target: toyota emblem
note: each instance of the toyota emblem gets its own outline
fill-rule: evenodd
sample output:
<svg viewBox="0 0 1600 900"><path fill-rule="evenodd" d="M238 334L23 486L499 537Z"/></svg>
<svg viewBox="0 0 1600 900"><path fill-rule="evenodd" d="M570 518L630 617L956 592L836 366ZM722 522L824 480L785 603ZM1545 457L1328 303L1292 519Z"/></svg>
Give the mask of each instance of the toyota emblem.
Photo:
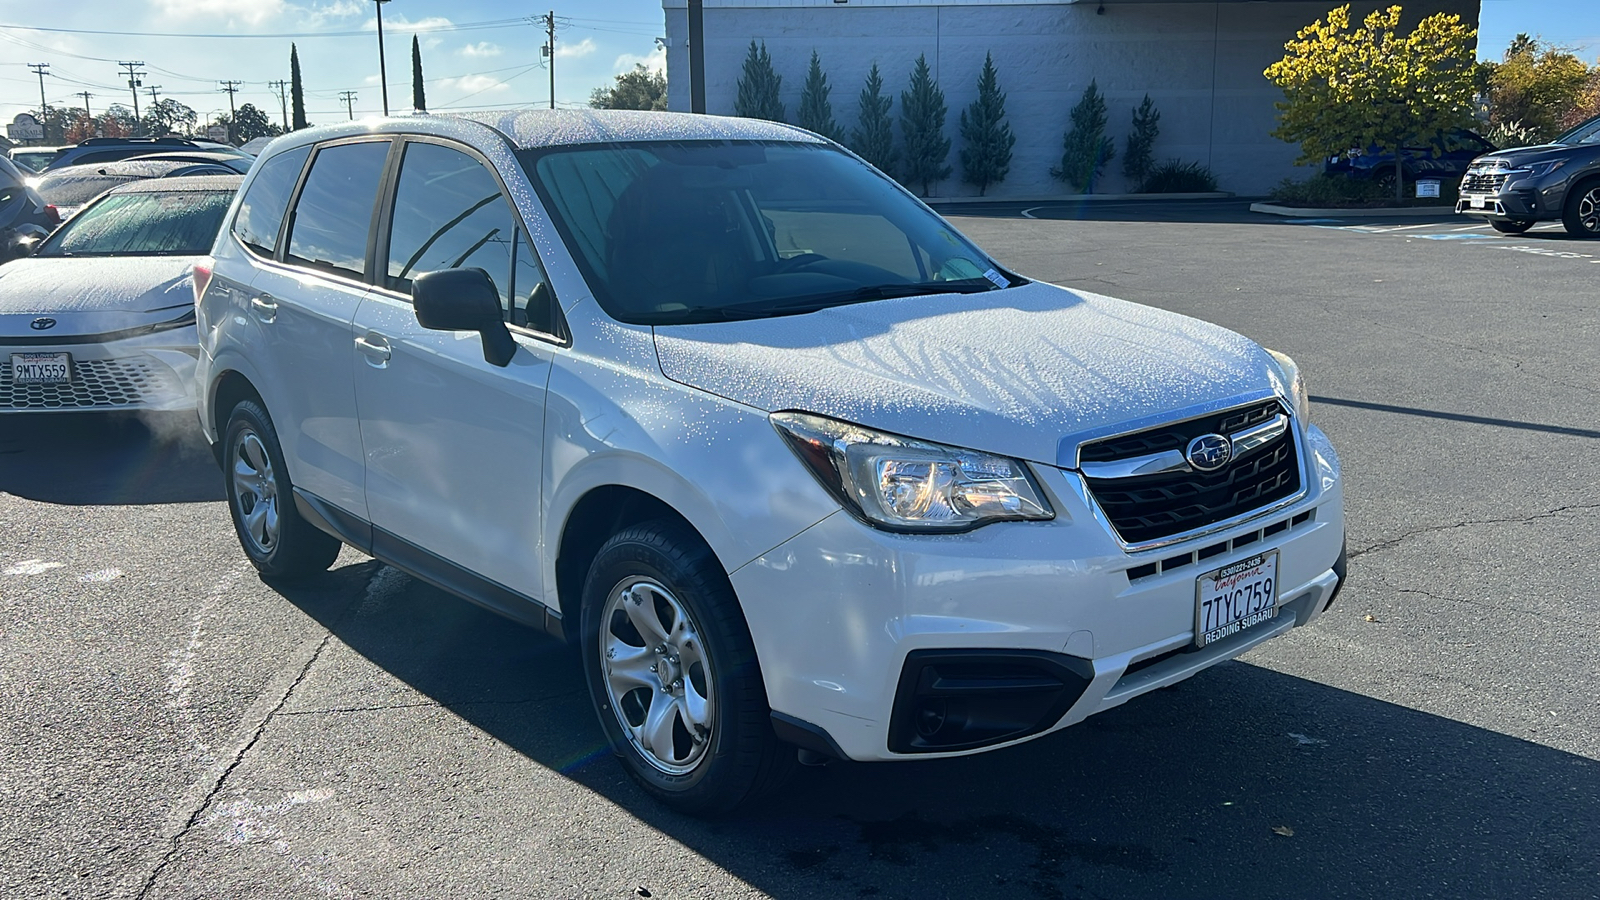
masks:
<svg viewBox="0 0 1600 900"><path fill-rule="evenodd" d="M47 317L41 317L35 319L30 323L30 327L34 330L46 330L54 327L57 323L55 319Z"/></svg>
<svg viewBox="0 0 1600 900"><path fill-rule="evenodd" d="M1231 461L1233 453L1232 443L1228 438L1217 434L1206 434L1192 440L1188 445L1185 452L1186 459L1193 468L1202 472L1213 472L1225 466Z"/></svg>

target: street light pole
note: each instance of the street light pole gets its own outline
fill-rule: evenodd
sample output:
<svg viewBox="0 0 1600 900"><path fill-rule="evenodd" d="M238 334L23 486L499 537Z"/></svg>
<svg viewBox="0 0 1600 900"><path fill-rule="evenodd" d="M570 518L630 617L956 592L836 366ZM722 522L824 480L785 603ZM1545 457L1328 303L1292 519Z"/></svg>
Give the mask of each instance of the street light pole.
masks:
<svg viewBox="0 0 1600 900"><path fill-rule="evenodd" d="M389 113L389 107L387 95L386 68L384 55L383 34L381 13L382 5L391 0L374 0L377 12L377 25L378 47L380 66L380 84L382 91L383 114L387 117Z"/></svg>

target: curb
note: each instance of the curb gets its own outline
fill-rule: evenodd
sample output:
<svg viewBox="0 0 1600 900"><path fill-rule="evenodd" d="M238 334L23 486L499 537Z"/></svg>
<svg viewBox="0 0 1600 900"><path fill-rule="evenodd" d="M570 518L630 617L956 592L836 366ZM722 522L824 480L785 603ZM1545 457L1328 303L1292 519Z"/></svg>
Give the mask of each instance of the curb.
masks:
<svg viewBox="0 0 1600 900"><path fill-rule="evenodd" d="M1205 192L1201 193L1133 194L1082 194L1041 197L936 197L918 198L928 205L978 205L1001 204L1058 205L1114 201L1156 201L1230 199L1236 196L1233 192Z"/></svg>
<svg viewBox="0 0 1600 900"><path fill-rule="evenodd" d="M1365 209L1313 208L1286 207L1274 203L1251 203L1250 211L1264 214L1300 218L1395 218L1406 217L1455 216L1455 206L1443 206Z"/></svg>

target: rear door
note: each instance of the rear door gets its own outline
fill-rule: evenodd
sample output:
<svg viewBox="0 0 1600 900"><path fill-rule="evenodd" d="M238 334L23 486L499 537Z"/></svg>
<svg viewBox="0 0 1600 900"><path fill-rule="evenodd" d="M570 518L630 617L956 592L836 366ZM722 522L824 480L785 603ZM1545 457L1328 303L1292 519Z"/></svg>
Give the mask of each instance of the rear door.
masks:
<svg viewBox="0 0 1600 900"><path fill-rule="evenodd" d="M453 583L468 594L497 596L496 586L526 597L541 597L539 509L546 388L559 341L555 302L539 259L497 173L482 157L464 147L430 139L411 139L404 147L378 246L383 268L356 315L355 329L359 355L355 379L366 458L366 495L374 530L374 552L450 582L460 577L457 567L493 584ZM412 279L428 271L464 267L481 267L495 282L518 349L507 367L485 361L479 333L426 330L417 322L410 300Z"/></svg>
<svg viewBox="0 0 1600 900"><path fill-rule="evenodd" d="M370 241L378 195L392 141L362 138L317 146L296 193L272 261L262 261L249 289L248 314L260 332L263 348L253 356L262 366L263 389L295 485L300 489L356 517L365 519L364 462L351 373L355 363L351 322L368 287L364 282L370 266Z"/></svg>

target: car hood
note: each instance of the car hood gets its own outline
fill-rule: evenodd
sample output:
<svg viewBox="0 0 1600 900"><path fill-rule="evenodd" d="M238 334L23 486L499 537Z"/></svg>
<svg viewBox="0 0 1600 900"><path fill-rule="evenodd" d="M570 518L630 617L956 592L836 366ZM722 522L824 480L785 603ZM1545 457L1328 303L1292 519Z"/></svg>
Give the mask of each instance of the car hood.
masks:
<svg viewBox="0 0 1600 900"><path fill-rule="evenodd" d="M0 265L0 336L55 337L59 336L110 334L180 317L184 307L193 307L191 270L198 257L27 258ZM32 329L31 324L40 317L54 318L57 325L47 330Z"/></svg>
<svg viewBox="0 0 1600 900"><path fill-rule="evenodd" d="M1103 296L1036 283L999 292L914 297L844 306L803 315L731 322L656 327L655 339L662 372L674 381L768 411L797 410L821 414L894 433L1054 465L1063 457L1063 440L1123 423L1262 390L1280 390L1276 367L1261 347L1236 333L1191 318Z"/></svg>
<svg viewBox="0 0 1600 900"><path fill-rule="evenodd" d="M1501 150L1479 157L1472 162L1473 167L1492 167L1515 168L1569 156L1577 148L1558 144L1548 144L1536 146Z"/></svg>

